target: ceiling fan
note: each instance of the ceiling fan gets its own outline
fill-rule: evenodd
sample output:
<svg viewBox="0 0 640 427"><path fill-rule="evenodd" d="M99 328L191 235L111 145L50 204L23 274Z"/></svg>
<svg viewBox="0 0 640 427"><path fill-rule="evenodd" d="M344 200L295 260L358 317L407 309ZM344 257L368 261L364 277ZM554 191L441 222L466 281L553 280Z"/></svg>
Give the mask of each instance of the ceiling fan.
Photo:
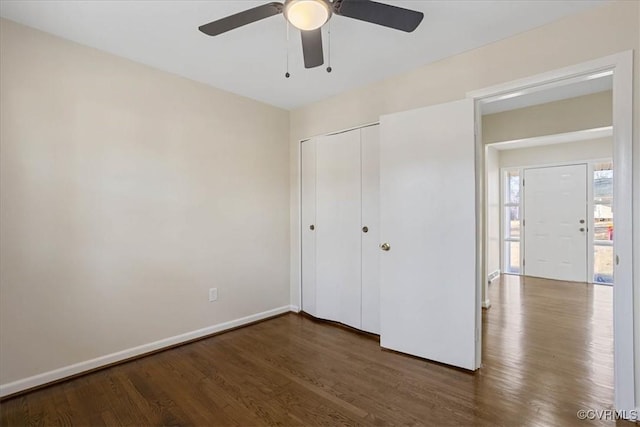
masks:
<svg viewBox="0 0 640 427"><path fill-rule="evenodd" d="M287 21L295 27L301 30L303 53L305 68L312 68L322 65L324 61L321 27L330 20L333 14L372 23L407 32L413 32L418 26L424 17L423 13L395 6L368 0L285 0L284 3L272 2L199 26L200 31L210 36L215 36L245 25L282 13Z"/></svg>

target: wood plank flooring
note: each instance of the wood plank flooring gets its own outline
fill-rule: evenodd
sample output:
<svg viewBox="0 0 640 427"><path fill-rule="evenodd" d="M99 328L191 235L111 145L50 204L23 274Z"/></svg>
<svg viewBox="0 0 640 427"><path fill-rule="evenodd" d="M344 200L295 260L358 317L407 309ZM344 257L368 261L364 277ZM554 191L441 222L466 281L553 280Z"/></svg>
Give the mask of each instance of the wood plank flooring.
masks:
<svg viewBox="0 0 640 427"><path fill-rule="evenodd" d="M7 400L0 404L0 421L3 426L42 425L125 425L134 426L157 425L244 426L279 425L378 425L553 426L616 425L614 421L580 421L575 414L580 409L612 409L613 398L612 315L612 288L608 287L505 276L501 284L491 285L492 308L483 312L483 367L476 374L380 349L377 340L345 329L294 314L287 315L110 368ZM619 420L617 425L635 425Z"/></svg>

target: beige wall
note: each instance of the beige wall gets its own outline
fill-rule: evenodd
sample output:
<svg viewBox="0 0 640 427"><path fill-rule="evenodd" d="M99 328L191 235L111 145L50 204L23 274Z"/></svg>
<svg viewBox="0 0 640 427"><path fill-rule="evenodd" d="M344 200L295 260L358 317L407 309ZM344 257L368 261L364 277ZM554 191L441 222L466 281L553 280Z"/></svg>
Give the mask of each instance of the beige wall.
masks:
<svg viewBox="0 0 640 427"><path fill-rule="evenodd" d="M539 136L563 133L612 125L612 90L598 93L494 114L483 116L482 123L483 142L488 143L528 138Z"/></svg>
<svg viewBox="0 0 640 427"><path fill-rule="evenodd" d="M288 112L159 71L2 20L0 27L0 201L2 205L0 227L0 380L2 384L128 348L289 304L289 183ZM208 303L209 287L218 287L219 301Z"/></svg>
<svg viewBox="0 0 640 427"><path fill-rule="evenodd" d="M640 66L638 50L640 46L640 1L613 1L612 2L521 34L414 70L295 110L291 114L291 151L291 214L293 219L291 229L291 301L297 304L299 300L299 226L298 222L299 190L299 139L378 120L381 115L464 98L467 92L526 77L628 50L636 50L634 61L636 77ZM640 85L636 80L634 87L634 182L640 183ZM640 249L634 252L636 348L640 347L640 278ZM640 185L635 185L633 197L635 214L634 233L634 248L640 248ZM640 351L636 351L636 381L640 391Z"/></svg>

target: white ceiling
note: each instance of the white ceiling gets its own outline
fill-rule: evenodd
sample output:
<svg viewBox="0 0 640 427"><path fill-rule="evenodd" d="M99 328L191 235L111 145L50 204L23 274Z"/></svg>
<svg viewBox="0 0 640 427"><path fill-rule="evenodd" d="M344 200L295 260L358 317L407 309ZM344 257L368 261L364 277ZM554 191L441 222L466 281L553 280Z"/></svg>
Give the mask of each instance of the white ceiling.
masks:
<svg viewBox="0 0 640 427"><path fill-rule="evenodd" d="M286 25L282 16L275 16L215 37L205 36L197 30L199 25L268 2L251 0L177 1L164 0L116 1L1 0L0 16L105 51L154 67L286 109L292 109L464 51L470 50L602 4L606 0L557 0L385 1L395 5L425 12L425 20L414 33L406 33L338 16L331 18L331 75L323 67L307 70L303 67L299 32L292 30L289 45L291 79L285 79L286 47ZM325 25L325 58L328 49Z"/></svg>

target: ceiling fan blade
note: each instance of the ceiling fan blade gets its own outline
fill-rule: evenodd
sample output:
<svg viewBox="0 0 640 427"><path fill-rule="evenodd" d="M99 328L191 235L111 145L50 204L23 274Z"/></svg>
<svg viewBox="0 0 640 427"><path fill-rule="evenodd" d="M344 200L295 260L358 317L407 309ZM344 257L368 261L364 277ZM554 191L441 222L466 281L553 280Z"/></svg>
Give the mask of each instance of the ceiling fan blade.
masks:
<svg viewBox="0 0 640 427"><path fill-rule="evenodd" d="M322 39L322 32L320 27L319 29L308 31L301 31L303 52L305 68L313 68L322 65L324 62Z"/></svg>
<svg viewBox="0 0 640 427"><path fill-rule="evenodd" d="M283 3L272 2L267 4L243 11L238 13L203 25L199 27L200 31L210 36L215 36L245 25L279 14L283 12Z"/></svg>
<svg viewBox="0 0 640 427"><path fill-rule="evenodd" d="M364 21L407 32L411 32L416 29L423 19L424 15L422 12L415 11L373 1L369 0L337 0L333 2L335 14Z"/></svg>

